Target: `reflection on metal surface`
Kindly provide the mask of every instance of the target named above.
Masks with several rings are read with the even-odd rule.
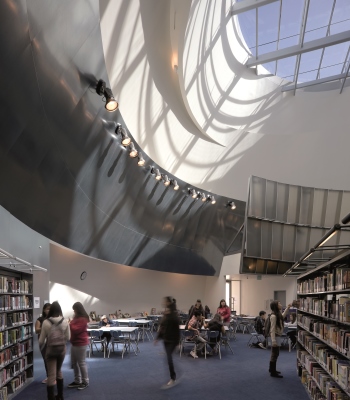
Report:
[[[128,149],[121,144],[119,134],[115,135],[117,126],[131,138],[119,110],[110,115],[96,94],[96,83],[101,78],[108,84],[100,31],[99,3],[91,0],[88,8],[85,0],[51,2],[18,0],[15,13],[12,2],[0,2],[0,35],[8,38],[0,43],[2,58],[2,72],[7,78],[3,83],[0,100],[2,112],[0,135],[0,177],[4,190],[0,190],[0,204],[22,222],[51,240],[86,255],[121,264],[162,271],[204,275],[218,275],[224,254],[233,254],[241,250],[242,236],[238,231],[243,222],[245,203],[236,200],[237,208],[233,214],[226,209],[227,198],[216,195],[217,200],[215,208],[191,198],[185,189],[188,184],[167,174],[174,191],[150,177],[150,165],[154,165],[160,176],[159,167],[145,154],[141,155],[145,163],[140,165],[129,157]]]
[[[339,220],[350,208],[350,192],[304,187],[280,183],[253,176],[250,181],[244,233],[244,254],[241,261],[241,272],[249,272],[247,260],[262,260],[267,263],[259,269],[254,267],[254,273],[273,273],[284,274],[295,262],[299,261],[300,268],[304,269],[322,260],[328,260],[350,243],[350,231],[344,229],[340,232]],[[268,266],[269,262],[276,262],[276,268]],[[306,262],[301,264],[300,259]]]

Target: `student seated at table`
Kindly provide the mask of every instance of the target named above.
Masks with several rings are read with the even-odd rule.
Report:
[[[112,321],[108,319],[106,315],[103,315],[100,320],[99,325],[101,327],[109,327],[113,325],[113,323]],[[111,337],[111,336],[110,332],[104,332],[102,336],[102,338],[106,338],[107,342],[107,346],[110,341]]]
[[[219,313],[216,313],[212,319],[207,323],[204,323],[204,327],[208,329],[210,331],[218,331],[219,333],[218,337],[217,338],[217,342],[219,342],[221,337],[221,335],[225,335],[225,328],[223,324],[222,317]],[[210,347],[212,348],[212,352],[208,354],[210,355],[216,352],[216,344],[214,343],[209,343]]]
[[[197,300],[195,304],[196,305],[192,305],[188,313],[188,316],[189,320],[191,319],[195,311],[199,311],[203,317],[205,314],[205,312],[200,299],[197,299]]]
[[[265,324],[266,316],[267,316],[265,311],[260,311],[259,314],[260,315],[256,317],[254,321],[254,327],[256,331],[261,337],[265,337]],[[252,346],[259,347],[263,349],[266,349],[266,339],[265,339],[262,341],[259,340],[259,336],[258,338],[258,342],[253,344]]]
[[[203,326],[204,316],[202,315],[200,311],[196,310],[193,314],[192,318],[189,320],[187,329],[191,331],[193,331],[193,335],[188,339],[195,342],[195,346],[194,348],[190,353],[193,358],[198,358],[198,354],[201,354],[203,349],[206,342],[204,338],[204,334],[200,334],[199,329]]]

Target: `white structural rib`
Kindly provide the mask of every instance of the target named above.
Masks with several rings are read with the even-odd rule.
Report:
[[[267,5],[281,0],[246,0],[238,3],[237,2],[232,5],[231,10],[231,15],[235,15],[252,10],[253,9]]]
[[[340,33],[329,36],[304,43],[302,48],[300,44],[289,47],[260,55],[258,58],[254,57],[249,58],[246,64],[247,67],[251,67],[267,63],[284,58],[286,58],[308,52],[331,46],[341,43],[345,42],[350,41],[350,31],[345,31]]]
[[[302,83],[300,83],[295,86],[295,84],[287,85],[282,87],[281,90],[283,92],[291,91],[295,89],[299,89],[320,84],[334,81],[342,79],[346,79],[350,77],[345,73],[341,74],[340,74],[327,77],[310,81]]]

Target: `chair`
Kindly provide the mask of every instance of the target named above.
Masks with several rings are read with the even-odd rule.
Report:
[[[215,348],[218,352],[220,360],[221,358],[220,339],[220,332],[218,331],[208,331],[207,334],[207,343],[205,344],[214,345],[213,349],[215,352]],[[206,345],[204,346],[205,352],[205,357],[206,359],[207,351],[207,347]]]
[[[89,354],[89,358],[92,352],[93,355],[93,344],[98,352],[97,344],[101,344],[101,350],[103,349],[104,354],[104,358],[105,358],[106,348],[106,338],[102,338],[103,332],[102,330],[94,330],[90,331],[90,339]]]
[[[149,323],[143,325],[143,340],[144,342],[144,337],[147,336],[148,340],[151,340],[150,337],[151,335],[152,341],[154,339],[152,331],[153,331],[154,320],[149,320]]]
[[[130,321],[128,325],[129,327],[133,327],[137,328],[135,331],[132,337],[132,334],[130,334],[130,345],[135,353],[135,355],[137,350],[139,353],[140,351],[138,346],[139,340],[140,331],[137,327],[138,325],[137,321]],[[135,350],[132,344],[131,345],[131,340],[133,340],[136,345],[136,351]]]
[[[251,336],[247,344],[247,346],[251,347],[254,344],[256,344],[260,342],[264,342],[265,340],[265,339],[264,335],[257,333],[253,325],[249,325],[247,328],[248,331]]]
[[[234,353],[229,343],[228,337],[225,335],[221,335],[220,344],[220,346],[224,346],[226,350],[228,346],[228,348],[229,348],[232,354],[234,354]]]
[[[181,332],[180,345],[180,358],[184,349],[184,346],[188,344],[191,345],[192,348],[196,349],[196,343],[189,338],[193,337],[193,332],[189,330],[185,330]]]
[[[235,320],[232,320],[229,325],[229,328],[228,335],[230,339],[236,340],[237,323]]]
[[[124,354],[127,349],[127,341],[125,337],[123,336],[121,331],[116,330],[112,330],[111,333],[111,340],[108,347],[108,357],[109,359],[110,355],[111,346],[114,353],[114,345],[118,346],[120,344],[123,346],[122,351],[122,360]]]

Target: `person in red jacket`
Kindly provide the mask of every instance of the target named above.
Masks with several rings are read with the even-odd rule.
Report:
[[[89,337],[87,331],[87,324],[89,321],[89,317],[80,301],[73,304],[74,317],[70,324],[71,336],[70,340],[71,344],[71,363],[74,370],[75,379],[72,383],[68,385],[68,388],[76,388],[79,390],[83,390],[89,386],[89,380],[86,359],[86,347],[89,343]]]
[[[217,310],[217,313],[221,315],[224,325],[229,325],[231,317],[231,313],[230,309],[226,304],[226,302],[223,298],[220,302],[220,304]]]

